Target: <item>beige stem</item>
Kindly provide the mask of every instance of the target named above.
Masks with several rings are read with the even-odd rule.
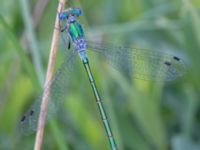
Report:
[[[41,144],[42,144],[44,128],[46,117],[48,105],[48,97],[50,90],[51,89],[48,89],[45,94],[45,96],[43,96],[40,108],[40,112],[38,122],[36,137],[35,142],[34,150],[40,150],[41,148]],[[53,74],[54,67],[56,58],[57,48],[59,36],[59,30],[56,29],[59,29],[59,20],[58,15],[56,15],[55,28],[53,34],[51,46],[49,58],[48,65],[47,74],[46,72],[45,88],[46,86],[52,78]],[[57,12],[61,12],[63,10],[65,2],[65,0],[60,0],[58,5]]]

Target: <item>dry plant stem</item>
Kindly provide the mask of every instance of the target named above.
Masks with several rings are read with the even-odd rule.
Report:
[[[36,27],[40,21],[41,17],[42,16],[45,9],[48,3],[48,0],[38,0],[36,3],[36,4],[33,10],[33,17],[32,15],[33,22],[33,26]]]
[[[34,27],[35,29],[38,24],[44,11],[44,10],[46,7],[48,3],[48,0],[37,0],[36,4],[33,10],[32,21],[33,25],[33,29]],[[27,34],[25,30],[22,34],[20,41],[21,44],[24,49],[27,49],[28,45]]]
[[[45,85],[46,86],[51,79],[52,79],[55,62],[56,55],[57,51],[57,48],[59,36],[59,30],[55,30],[58,29],[59,29],[59,22],[58,15],[56,15],[55,28],[56,28],[53,33],[51,48],[49,58],[48,67],[46,76]],[[48,103],[48,96],[43,96],[42,102],[40,107],[40,111],[38,123],[36,137],[35,141],[35,145],[34,150],[40,150],[43,138],[44,128],[46,118]],[[65,2],[65,0],[60,0],[58,5],[57,12],[61,12],[64,6]],[[49,95],[49,92],[51,91],[47,91],[46,95]]]
[[[33,27],[33,25],[31,17],[29,5],[29,1],[25,0],[19,0],[20,4],[21,11],[24,24],[27,34],[27,36],[29,44],[31,57],[33,61],[33,64],[36,70],[36,74],[40,84],[40,86],[42,86],[44,82],[44,75],[42,67],[42,63],[40,58],[39,47],[37,41],[37,40]]]

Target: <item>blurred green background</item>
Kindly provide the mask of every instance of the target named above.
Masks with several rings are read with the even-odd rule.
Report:
[[[184,77],[169,83],[161,84],[139,80],[129,80],[119,72],[113,69],[96,56],[90,58],[91,66],[103,99],[119,150],[196,150],[200,149],[200,110],[199,106],[200,90],[200,1],[198,0],[95,0],[91,1],[81,0],[71,0],[66,7],[81,7],[83,11],[83,15],[80,20],[89,35],[99,39],[104,38],[115,43],[122,43],[127,41],[132,44],[130,46],[163,51],[172,52],[184,59],[187,66],[187,72]],[[38,0],[26,1],[28,0],[1,0],[0,11],[0,150],[26,150],[33,149],[35,134],[28,136],[22,136],[19,132],[19,122],[20,118],[29,107],[41,90],[43,84],[54,25],[58,1]],[[78,67],[75,75],[70,79],[73,81],[72,86],[61,110],[56,117],[46,124],[42,149],[47,150],[108,150],[109,146],[106,135],[104,131],[92,92],[82,66]],[[57,59],[57,68],[63,60],[62,54],[67,52],[59,45],[59,49]]]

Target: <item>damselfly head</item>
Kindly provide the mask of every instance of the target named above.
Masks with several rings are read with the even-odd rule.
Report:
[[[69,8],[67,9],[66,9],[60,13],[59,14],[59,18],[60,20],[69,19],[70,15],[71,16],[79,17],[81,14],[81,9],[79,8]]]

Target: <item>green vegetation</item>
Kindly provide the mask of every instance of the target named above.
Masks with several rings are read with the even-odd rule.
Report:
[[[131,77],[128,78],[108,65],[98,56],[89,54],[91,66],[99,89],[102,96],[119,150],[195,150],[200,149],[200,109],[199,105],[200,77],[200,0],[97,0],[93,1],[71,0],[70,5],[77,7],[81,7],[83,11],[83,16],[80,21],[92,39],[102,39],[123,45],[128,43],[132,47],[158,50],[176,54],[185,60],[187,67],[187,72],[185,76],[174,81],[164,84],[147,81],[138,80]],[[41,9],[45,8],[40,16],[39,10],[34,16],[34,20],[29,19],[31,14],[39,1],[33,1],[19,0],[14,2],[10,0],[2,0],[0,7],[0,125],[0,150],[26,150],[33,149],[35,135],[25,136],[21,135],[19,131],[19,122],[22,115],[29,107],[41,90],[41,86],[43,81],[48,59],[49,52],[56,14],[56,10],[58,1],[48,1],[46,6],[39,5]],[[46,124],[43,146],[43,150],[54,150],[58,149],[65,150],[108,150],[109,147],[105,132],[102,125],[93,94],[80,61],[77,62],[80,63],[71,77],[71,84],[68,96],[65,100],[57,116],[50,122]],[[69,53],[63,49],[60,41],[56,67],[57,69],[63,60],[62,55]],[[25,32],[27,36],[22,36]]]

